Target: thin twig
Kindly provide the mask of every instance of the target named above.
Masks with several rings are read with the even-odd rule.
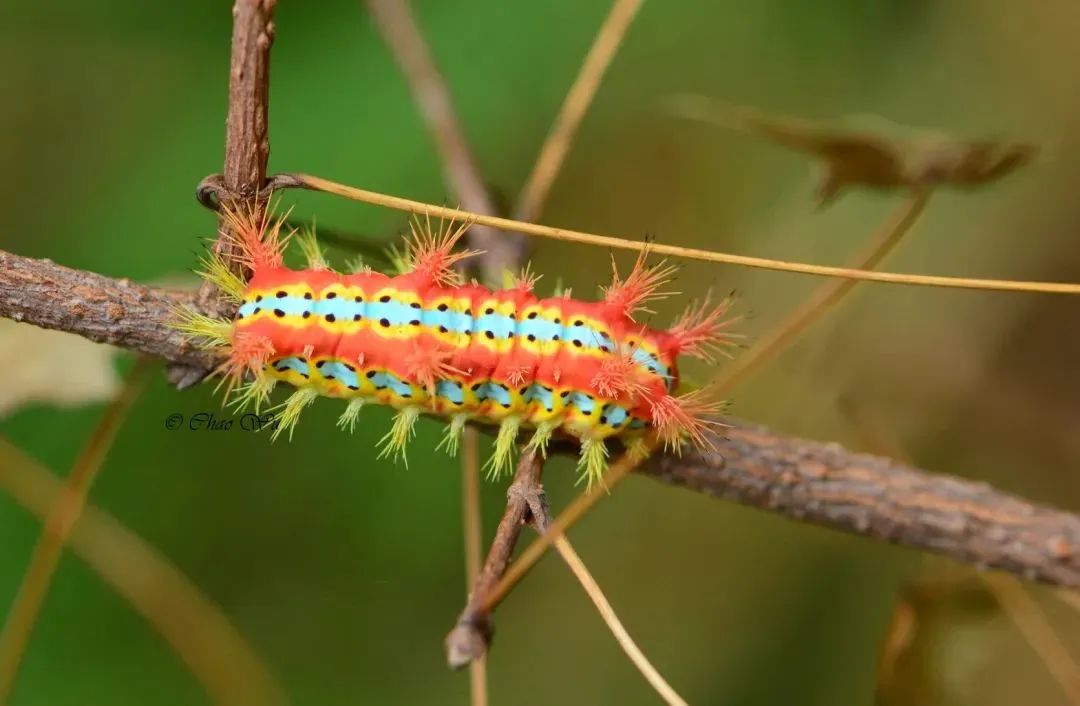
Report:
[[[519,196],[514,215],[515,220],[530,222],[538,218],[585,114],[630,25],[645,0],[615,0],[590,48],[575,80],[566,96],[543,144],[533,168]]]
[[[270,50],[274,37],[273,11],[277,0],[236,0],[232,10],[233,22],[224,167],[221,184],[236,206],[254,204],[260,197],[266,178],[269,153],[268,111]],[[210,311],[215,304],[214,286],[207,282],[200,291],[199,302]],[[226,252],[229,246],[223,227],[214,246],[215,252]]]
[[[496,217],[436,205],[349,186],[306,174],[291,173],[279,175],[282,187],[296,187],[318,191],[389,208],[461,222],[469,222],[556,240],[674,257],[777,271],[887,283],[966,289],[1073,294],[1080,294],[1080,284],[1074,283],[968,278],[872,271],[770,259],[607,236]]]
[[[82,513],[91,484],[99,471],[122,423],[134,402],[145,386],[156,363],[148,357],[139,357],[115,400],[109,405],[76,461],[67,479],[65,490],[57,499],[50,511],[32,555],[0,636],[0,704],[6,704],[35,623],[71,530]]]
[[[553,538],[558,534],[562,534],[575,523],[593,506],[602,499],[608,497],[612,490],[640,465],[641,461],[627,454],[623,454],[610,464],[601,481],[588,490],[578,495],[551,523],[551,531],[546,531],[530,543],[516,560],[510,565],[496,585],[485,596],[484,611],[491,612],[502,602],[514,586],[521,581],[552,544]],[[651,446],[656,447],[655,440]]]
[[[407,80],[414,99],[435,142],[447,183],[467,210],[490,215],[497,213],[493,202],[476,166],[475,160],[462,131],[449,90],[435,62],[406,0],[367,0],[367,5],[384,39],[391,49]],[[508,236],[483,225],[468,232],[470,246],[484,253],[481,263],[487,281],[496,282],[501,279],[503,271],[516,269],[523,256],[524,240],[520,235]]]
[[[266,178],[269,155],[268,107],[270,50],[274,36],[273,12],[277,0],[235,0],[232,12],[233,17],[224,167],[220,187],[234,207],[246,206],[253,207],[261,197]],[[234,313],[226,302],[220,300],[213,284],[207,281],[202,284],[196,297],[199,308],[209,314],[230,316]],[[169,366],[168,379],[178,387],[184,388],[196,383],[210,372],[209,368],[187,363]],[[230,262],[234,253],[226,232],[224,221],[219,220],[218,237],[212,247],[212,252],[224,254]],[[232,263],[233,268],[240,274],[240,264]]]
[[[541,492],[540,479],[543,466],[543,458],[533,452],[523,454],[518,464],[513,481],[507,491],[507,505],[492,542],[486,559],[464,609],[459,617],[456,625],[446,637],[447,662],[453,668],[459,668],[485,654],[491,638],[492,630],[490,611],[485,609],[486,596],[502,575],[508,563],[524,524],[528,518],[530,498]]]
[[[286,704],[288,700],[282,688],[245,638],[231,623],[224,611],[210,599],[164,555],[100,508],[88,503],[68,537],[70,550],[144,618],[173,648],[216,705],[231,706]],[[5,440],[0,439],[0,489],[44,524],[51,511],[66,492],[64,483]]]

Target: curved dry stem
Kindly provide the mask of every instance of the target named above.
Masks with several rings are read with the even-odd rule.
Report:
[[[842,279],[826,282],[813,292],[806,300],[763,336],[746,352],[738,356],[713,379],[711,386],[720,395],[724,395],[792,345],[796,339],[837,305],[859,282],[853,279]],[[853,260],[852,269],[873,270],[897,246],[923,213],[930,197],[930,191],[920,191],[911,194],[876,234],[864,252]]]
[[[88,504],[70,534],[70,546],[74,554],[130,604],[172,647],[216,704],[240,706],[251,704],[281,705],[288,702],[285,692],[220,608],[209,599],[166,557],[103,510]],[[43,522],[66,491],[64,483],[8,442],[0,438],[0,490]]]
[[[628,633],[597,583],[565,535],[553,527],[546,497],[538,483],[537,476],[532,476],[536,483],[530,488],[523,488],[517,496],[528,508],[529,523],[538,532],[545,536],[550,536],[555,547],[592,601],[614,637],[634,665],[666,703],[678,706],[687,706],[684,701],[649,661]]]
[[[33,629],[70,532],[82,513],[90,487],[102,465],[120,427],[156,365],[152,358],[140,356],[115,399],[106,409],[93,433],[77,459],[67,479],[65,488],[51,508],[0,636],[0,703],[7,702]]]
[[[582,586],[621,647],[636,667],[667,704],[677,706],[687,706],[687,702],[677,693],[649,661],[628,633],[592,575],[564,535],[559,532],[553,540],[554,546]]]
[[[1014,577],[998,574],[980,575],[984,583],[990,590],[1003,610],[1024,636],[1027,642],[1038,655],[1052,676],[1065,693],[1070,703],[1076,705],[1080,704],[1080,668],[1072,657],[1055,630],[1037,604],[1019,582]]]
[[[449,89],[435,62],[429,47],[406,0],[367,0],[366,4],[381,34],[394,55],[408,83],[414,101],[435,143],[447,184],[466,209],[492,215],[496,212],[494,204],[481,176],[460,124]],[[512,270],[520,263],[522,244],[520,236],[508,237],[483,225],[469,231],[469,246],[484,253],[480,261],[487,281],[498,281],[504,270]]]
[[[588,52],[575,81],[566,96],[545,140],[519,197],[514,217],[520,221],[533,221],[539,216],[585,114],[630,25],[645,0],[615,0]]]
[[[726,264],[776,271],[886,283],[961,289],[1069,294],[1080,294],[1080,283],[1032,281],[967,278],[874,271],[787,261],[633,240],[541,225],[454,209],[349,186],[307,174],[280,175],[284,184],[331,194],[358,201],[409,212],[459,221],[468,221],[504,230],[557,240],[632,251]]]

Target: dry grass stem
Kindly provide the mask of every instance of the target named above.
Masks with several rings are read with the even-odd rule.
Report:
[[[556,549],[582,586],[619,644],[636,667],[667,704],[674,706],[686,706],[687,702],[674,690],[650,662],[628,633],[592,575],[564,535],[556,529],[552,541]]]
[[[717,394],[725,394],[788,348],[804,332],[838,304],[859,283],[856,279],[840,279],[826,282],[811,294],[808,298],[768,332],[759,338],[749,350],[739,355],[714,378],[711,384]],[[902,240],[924,211],[930,195],[927,190],[911,194],[908,198],[872,239],[865,252],[853,260],[852,268],[862,270],[873,270]]]
[[[604,76],[644,0],[615,0],[583,62],[582,66],[561,107],[540,150],[536,161],[519,196],[514,216],[516,220],[530,222],[538,218],[585,114],[592,102]]]
[[[873,271],[795,262],[732,254],[707,250],[639,241],[529,223],[450,208],[348,186],[318,177],[302,174],[279,175],[282,184],[314,190],[384,207],[462,222],[467,221],[500,229],[550,239],[639,252],[648,251],[654,255],[667,256],[776,271],[886,283],[961,289],[1069,294],[1080,294],[1080,284],[1075,283],[967,278]]]
[[[256,704],[268,706],[285,705],[288,701],[284,691],[244,637],[240,634],[221,608],[212,601],[166,557],[103,510],[88,503],[70,535],[70,549],[78,557],[152,626],[177,653],[214,703],[229,706]],[[64,483],[8,442],[0,439],[0,489],[43,523],[67,491]]]
[[[367,5],[381,34],[391,50],[407,81],[414,100],[425,123],[434,140],[447,185],[467,210],[494,216],[495,207],[479,171],[460,124],[449,89],[435,62],[429,47],[406,0],[367,0]],[[497,282],[503,271],[516,269],[522,256],[522,239],[518,236],[507,236],[481,224],[468,233],[470,247],[484,252],[480,261],[486,280]]]
[[[479,479],[480,472],[477,430],[468,427],[464,432],[463,439],[462,468],[462,509],[463,513],[467,595],[474,590],[481,566],[482,536]],[[488,699],[486,655],[482,655],[469,663],[470,691],[471,706],[486,706]]]
[[[69,534],[82,513],[90,487],[102,465],[120,427],[156,365],[152,358],[140,356],[115,399],[106,409],[93,433],[77,459],[67,480],[65,489],[52,506],[17,593],[0,636],[0,704],[7,703],[22,659]]]

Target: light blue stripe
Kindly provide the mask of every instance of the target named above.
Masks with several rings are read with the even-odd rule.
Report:
[[[304,312],[323,319],[329,314],[337,321],[353,321],[357,315],[366,320],[387,320],[391,326],[407,325],[416,319],[433,331],[442,326],[454,332],[484,336],[483,332],[492,331],[496,340],[507,339],[511,333],[526,337],[533,335],[538,342],[552,341],[557,337],[570,346],[575,339],[582,342],[582,349],[615,349],[614,343],[587,325],[564,326],[543,318],[517,320],[501,314],[485,314],[474,319],[461,312],[414,308],[407,304],[393,300],[389,302],[369,301],[355,302],[354,297],[341,296],[311,300],[295,296],[277,297],[272,295],[263,297],[261,302],[248,301],[239,307],[239,314],[245,317],[251,316],[258,310],[281,310],[288,316],[303,316]],[[672,383],[670,369],[659,361],[658,357],[642,349],[634,349],[633,360],[641,365],[652,368],[656,374]]]

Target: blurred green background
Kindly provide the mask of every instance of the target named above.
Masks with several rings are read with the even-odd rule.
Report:
[[[742,135],[668,117],[659,107],[665,95],[688,92],[821,120],[866,113],[960,135],[1023,137],[1044,146],[1038,163],[986,190],[942,193],[887,268],[910,272],[1080,282],[1080,249],[1076,248],[1080,78],[1076,72],[1080,6],[1063,0],[906,0],[649,2],[628,34],[556,184],[542,221],[586,230],[786,259],[842,264],[897,204],[898,196],[852,193],[824,212],[814,209],[809,160]],[[340,405],[319,401],[304,417],[291,444],[241,432],[167,432],[164,417],[219,409],[209,386],[177,393],[158,375],[122,430],[90,497],[167,555],[228,614],[298,704],[467,704],[467,676],[444,668],[442,642],[464,600],[459,463],[432,452],[441,428],[423,421],[407,469],[373,457],[390,415],[371,409],[353,438],[333,427]],[[192,267],[215,223],[192,199],[193,186],[222,163],[231,15],[228,2],[7,0],[0,9],[0,205],[3,249],[137,281],[174,281]],[[574,530],[573,539],[634,637],[671,683],[693,704],[872,704],[878,656],[898,590],[924,567],[916,553],[807,526],[633,477]],[[773,365],[732,394],[734,414],[797,434],[861,446],[837,400],[854,399],[919,465],[970,477],[1071,510],[1080,506],[1080,314],[1071,298],[868,285]],[[436,202],[453,201],[404,81],[359,1],[283,2],[277,10],[271,91],[271,171],[305,171],[358,186]],[[486,178],[499,198],[511,203],[610,3],[591,0],[414,2]],[[75,557],[64,557],[15,686],[12,704],[202,704],[208,698],[169,646]],[[562,563],[549,556],[499,610],[490,673],[493,704],[657,704]],[[909,692],[891,702],[957,704],[1068,703],[1039,660],[996,612],[955,610],[937,621],[929,656],[902,675]],[[806,277],[687,263],[677,285],[685,295],[659,306],[662,321],[709,288],[738,289],[751,338],[777,321],[818,283]],[[101,404],[69,411],[33,404],[0,421],[0,432],[58,474],[66,472],[100,415]],[[582,296],[607,280],[605,251],[544,241],[533,244],[542,290],[560,279]],[[289,193],[298,214],[379,239],[404,228],[403,214],[319,195]],[[9,499],[0,496],[0,607],[10,605],[41,526]],[[546,487],[556,509],[575,494],[572,466],[562,459],[549,465]],[[505,482],[483,486],[485,538],[500,515]],[[1075,638],[1080,621],[1065,613],[1054,622]]]

